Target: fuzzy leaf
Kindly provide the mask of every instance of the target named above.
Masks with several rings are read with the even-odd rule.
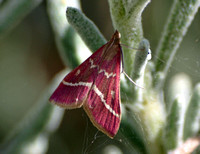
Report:
[[[92,52],[94,52],[100,47],[106,43],[106,40],[100,32],[99,30],[94,23],[83,14],[80,10],[76,9],[77,8],[68,7],[66,13],[68,21],[78,33],[81,37],[85,43],[89,48]]]
[[[13,28],[29,13],[37,6],[43,1],[41,0],[7,0],[3,6],[3,7],[0,8],[0,37],[3,37],[7,32]]]
[[[185,114],[184,130],[184,134],[183,139],[186,140],[186,139],[195,135],[200,131],[200,122],[199,124],[200,120],[200,84],[197,84],[197,85],[194,90],[193,93],[193,94],[190,101],[188,105],[188,107]]]
[[[168,150],[170,150],[175,149],[180,141],[180,134],[178,133],[182,132],[183,125],[181,121],[182,111],[183,111],[181,103],[182,103],[180,98],[176,98],[173,102],[169,111],[169,113],[167,117],[166,125],[164,129],[164,133],[163,138],[164,146],[168,152]]]
[[[178,48],[192,21],[200,5],[200,1],[198,0],[175,0],[172,7],[171,13],[169,17],[161,39],[160,40],[157,50],[156,50],[158,59],[157,57],[155,60],[155,70],[154,75],[155,77],[154,86],[161,87],[163,86],[163,82],[165,81],[166,75]]]
[[[48,0],[47,7],[48,12],[53,29],[54,30],[55,38],[61,58],[64,64],[69,67],[74,68],[79,65],[81,61],[79,58],[76,46],[78,43],[76,37],[77,34],[67,21],[65,13],[66,11],[66,5],[69,3],[66,3],[61,0]],[[72,5],[77,5],[78,3],[78,1],[74,1],[74,4]]]
[[[142,135],[144,135],[142,131],[143,131],[142,126],[137,122],[138,119],[133,118],[132,119],[133,115],[128,115],[131,113],[127,113],[127,115],[124,114],[121,122],[120,129],[120,134],[122,134],[124,138],[125,137],[132,147],[134,147],[135,153],[142,154],[148,153],[147,150],[148,152],[146,145],[145,137]],[[138,123],[137,125],[134,124]]]
[[[0,153],[4,153],[9,154],[17,153],[21,154],[26,147],[30,145],[35,139],[42,135],[46,136],[46,138],[48,138],[50,134],[54,132],[57,128],[59,125],[62,118],[63,112],[64,111],[54,105],[50,104],[48,100],[50,96],[55,89],[57,85],[66,73],[66,71],[64,71],[55,78],[42,96],[38,101],[36,105],[29,113],[26,117],[20,124],[17,128],[13,130],[13,131],[10,135],[0,147]]]

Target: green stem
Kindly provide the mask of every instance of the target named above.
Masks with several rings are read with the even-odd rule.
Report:
[[[123,0],[108,0],[110,8],[111,16],[114,28],[118,30],[121,34],[122,36],[122,40],[121,38],[122,43],[127,45],[130,47],[138,48],[138,46],[140,42],[143,37],[143,34],[141,20],[141,15],[144,9],[150,1],[151,0],[129,0],[131,1]],[[125,70],[132,78],[132,71],[133,63],[135,55],[134,51],[132,49],[124,48],[123,47],[124,55]]]

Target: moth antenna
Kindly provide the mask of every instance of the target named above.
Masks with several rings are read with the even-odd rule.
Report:
[[[139,85],[130,78],[124,70],[122,70],[122,72],[129,80],[130,81],[136,86],[143,89],[145,88]]]
[[[129,79],[129,81],[131,81],[134,85],[140,88],[144,89],[145,88],[137,84],[136,82],[135,82],[127,75],[127,73],[124,71],[124,61],[123,61],[123,53],[121,48],[121,46],[120,46],[120,49],[121,49],[120,51],[121,51],[121,55],[122,55],[122,57],[121,57],[121,62],[122,62],[122,72]],[[143,51],[143,49],[136,49],[137,50]],[[125,45],[127,48],[128,46]],[[120,45],[123,45],[123,44],[120,44]],[[131,48],[131,49],[134,49],[134,48]],[[129,48],[130,48],[130,47]]]
[[[135,50],[140,51],[144,51],[146,49],[140,49],[131,47],[127,45],[119,43],[121,44],[119,45],[126,47],[126,48]]]

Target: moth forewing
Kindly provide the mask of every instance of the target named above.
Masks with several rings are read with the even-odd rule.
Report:
[[[58,87],[55,91],[50,98],[50,101],[62,107],[69,109],[79,108],[83,105],[84,109],[92,122],[98,129],[107,135],[112,138],[115,136],[118,131],[120,124],[121,117],[120,96],[120,80],[121,58],[122,54],[120,43],[120,35],[117,30],[113,35],[110,41],[101,47],[86,60],[65,77]]]

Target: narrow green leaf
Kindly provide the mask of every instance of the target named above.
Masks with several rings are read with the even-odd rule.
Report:
[[[160,40],[157,50],[156,49],[157,54],[157,58],[155,58],[155,70],[154,75],[155,77],[154,86],[161,87],[163,86],[163,82],[165,81],[166,75],[178,48],[192,21],[200,5],[200,0],[175,0],[172,7],[171,13],[169,17],[161,39]]]
[[[69,67],[74,68],[80,64],[81,60],[79,59],[76,47],[78,43],[76,37],[77,34],[76,33],[72,27],[69,24],[66,18],[65,11],[66,13],[66,7],[67,3],[65,3],[61,0],[48,0],[47,7],[48,12],[52,27],[53,27],[55,38],[61,58],[64,64]]]
[[[185,115],[184,128],[184,132],[183,139],[185,140],[197,134],[200,130],[200,122],[199,124],[200,120],[200,83],[198,84],[197,84],[193,92],[193,94],[187,108]]]
[[[60,74],[52,81],[47,89],[42,96],[38,101],[36,105],[29,113],[26,117],[20,124],[17,128],[13,130],[13,131],[10,135],[0,147],[0,153],[4,153],[9,154],[17,153],[21,154],[24,149],[25,148],[38,137],[38,136],[43,134],[47,139],[49,135],[54,132],[59,125],[62,118],[63,112],[63,110],[53,105],[48,101],[50,96],[57,86],[58,84],[66,73],[66,71],[65,71]]]
[[[199,154],[200,152],[200,145],[191,153],[194,154]]]
[[[4,5],[0,8],[0,38],[4,36],[7,32],[13,28],[29,13],[37,6],[43,1],[41,0],[7,0]]]
[[[99,30],[93,22],[89,19],[79,10],[75,8],[69,7],[68,6],[66,14],[68,21],[72,26],[78,33],[81,37],[85,43],[89,48],[92,52],[94,52],[100,47],[106,43],[106,40],[100,32]]]
[[[171,107],[171,103],[174,101],[177,96],[181,97],[182,106],[185,110],[187,106],[190,98],[192,87],[192,83],[190,78],[187,74],[181,73],[179,73],[172,77],[172,79],[171,79],[168,87],[168,91],[166,97],[167,101],[166,106],[167,110]]]
[[[182,132],[182,128],[183,124],[182,125],[181,118],[182,114],[181,112],[183,111],[181,103],[181,99],[177,98],[173,101],[173,102],[168,114],[165,128],[164,129],[163,138],[164,146],[168,152],[168,150],[170,150],[175,149],[177,146],[180,140],[180,132]]]
[[[126,138],[126,142],[127,140],[134,149],[136,154],[146,154],[148,153],[146,147],[146,143],[144,135],[142,131],[145,131],[141,128],[143,127],[138,123],[139,121],[140,120],[136,119],[138,117],[133,118],[134,115],[131,114],[127,112],[126,116],[124,113],[120,126],[120,128],[119,133],[123,135],[124,138]]]
[[[142,100],[143,99],[141,94],[144,89],[142,89],[142,87],[144,88],[144,77],[145,69],[147,65],[147,63],[151,58],[151,54],[150,45],[148,41],[149,40],[143,39],[140,43],[139,47],[139,51],[136,53],[134,62],[133,66],[133,70],[132,79],[137,85],[132,84],[130,91],[131,91],[132,95],[132,102],[140,104]]]
[[[141,76],[143,76],[144,72],[144,70],[149,59],[150,61],[151,57],[151,54],[150,45],[148,41],[149,40],[143,39],[140,43],[138,51],[137,51],[133,67],[133,75],[131,75],[135,77],[132,79],[136,80]]]

